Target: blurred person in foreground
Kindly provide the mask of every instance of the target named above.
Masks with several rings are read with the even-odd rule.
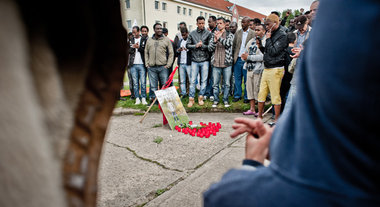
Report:
[[[234,137],[247,132],[244,168],[231,170],[224,175],[219,183],[213,185],[204,194],[204,206],[290,206],[295,207],[302,206],[380,206],[380,181],[377,177],[380,173],[380,138],[380,132],[374,125],[379,111],[380,96],[373,96],[375,91],[380,91],[380,62],[378,61],[380,40],[375,34],[379,33],[380,2],[369,0],[333,1],[321,0],[319,9],[310,38],[303,52],[299,66],[297,96],[291,107],[289,116],[281,117],[274,129],[270,128],[261,121],[239,118],[235,120],[234,131],[230,136]],[[361,100],[372,113],[365,113],[353,100]],[[266,168],[262,164],[270,152],[271,162]],[[348,68],[356,68],[356,72],[347,72]],[[356,16],[347,23],[347,18],[354,14]],[[363,33],[361,28],[367,28],[367,32]],[[351,44],[357,41],[361,44]],[[340,15],[335,14],[339,9]]]

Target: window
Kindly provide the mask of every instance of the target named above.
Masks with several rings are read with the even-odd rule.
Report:
[[[189,25],[189,32],[192,31],[192,25]]]
[[[155,1],[155,9],[158,10],[159,8],[159,1]]]
[[[163,24],[163,26],[164,28],[168,28],[168,23],[164,21]]]
[[[201,10],[200,15],[201,16],[203,16],[203,12]]]
[[[156,20],[155,23],[160,23],[160,21],[158,20]]]
[[[186,15],[186,8],[183,8],[183,15]]]
[[[180,6],[177,6],[177,13],[180,14],[181,8]]]
[[[207,21],[207,13],[205,11],[205,18]]]
[[[130,0],[125,0],[126,4],[126,8],[130,8]]]
[[[127,20],[127,25],[128,29],[131,29],[132,28],[132,24],[131,20]]]
[[[192,9],[189,9],[189,16],[192,16]]]
[[[165,11],[166,11],[166,6],[167,4],[163,2],[162,3],[162,10]]]

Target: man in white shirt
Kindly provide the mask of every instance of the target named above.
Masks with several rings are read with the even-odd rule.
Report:
[[[139,49],[141,42],[140,30],[138,26],[134,26],[132,30],[133,38],[131,41],[130,50],[129,52],[130,54],[129,66],[131,69],[132,78],[133,82],[133,86],[134,94],[136,98],[136,105],[138,104],[142,104],[147,105],[146,98],[146,69],[143,62],[142,55],[138,49]],[[140,92],[140,88],[141,90],[141,95]]]
[[[236,32],[233,42],[233,46],[234,64],[233,71],[235,80],[234,93],[234,97],[233,102],[237,102],[241,99],[242,91],[242,86],[241,88],[243,76],[244,78],[244,87],[246,88],[246,83],[247,71],[242,69],[245,62],[241,59],[241,55],[245,52],[246,46],[246,45],[251,39],[255,37],[254,31],[250,30],[249,27],[250,18],[246,17],[244,17],[241,23],[242,29]],[[248,103],[247,94],[246,90],[245,88],[244,90],[244,102]]]

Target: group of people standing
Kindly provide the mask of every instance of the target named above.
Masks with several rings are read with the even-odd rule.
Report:
[[[251,19],[245,16],[241,22],[241,29],[237,30],[237,22],[231,22],[221,17],[209,16],[208,21],[208,28],[205,27],[206,21],[203,16],[196,17],[196,30],[189,32],[184,21],[179,24],[179,32],[173,41],[167,37],[167,30],[159,23],[153,24],[154,34],[150,39],[148,35],[148,27],[133,27],[132,33],[129,64],[133,93],[137,104],[147,104],[146,97],[146,73],[149,77],[150,85],[149,97],[152,101],[155,97],[154,92],[167,81],[176,57],[179,69],[180,91],[181,99],[189,97],[188,107],[192,107],[197,102],[201,107],[208,98],[213,103],[212,107],[217,107],[220,101],[219,97],[222,93],[222,102],[226,108],[230,106],[229,97],[233,96],[232,101],[236,102],[244,98],[244,103],[250,103],[250,109],[242,114],[251,115],[262,118],[265,103],[269,97],[274,107],[276,121],[285,106],[286,98],[291,87],[292,71],[288,72],[290,64],[295,69],[296,61],[292,62],[292,58],[297,58],[311,29],[310,24],[312,18],[302,15],[293,20],[289,28],[284,27],[277,12],[272,12],[262,23],[260,19]],[[198,96],[196,97],[197,84],[199,88]],[[254,109],[257,103],[259,112]]]

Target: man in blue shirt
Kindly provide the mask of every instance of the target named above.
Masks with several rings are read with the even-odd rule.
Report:
[[[380,49],[379,27],[380,11],[380,1],[369,0],[335,1],[322,0],[313,27],[313,31],[303,52],[299,66],[297,96],[292,104],[288,117],[280,118],[274,131],[258,120],[237,119],[232,136],[247,132],[245,168],[231,170],[225,174],[220,182],[211,186],[204,196],[204,206],[333,206],[380,206],[380,158],[380,132],[374,125],[380,112],[380,69]],[[271,162],[268,167],[263,167],[261,163],[268,154],[268,148],[270,152]],[[354,100],[360,100],[360,104],[372,113],[367,113]],[[367,28],[365,32],[360,28]]]

